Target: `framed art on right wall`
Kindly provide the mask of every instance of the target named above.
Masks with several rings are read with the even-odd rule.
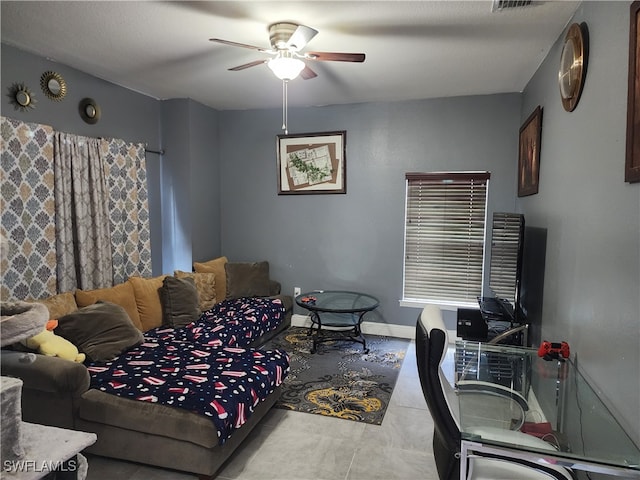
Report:
[[[538,106],[520,128],[519,139],[518,183],[518,196],[522,197],[538,193],[540,157],[542,113],[542,108]]]
[[[640,1],[634,1],[630,7],[630,31],[629,54],[628,93],[626,147],[625,176],[625,181],[631,183],[640,182],[640,63],[638,59],[640,52]]]

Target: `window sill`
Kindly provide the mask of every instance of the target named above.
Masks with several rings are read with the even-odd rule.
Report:
[[[435,305],[439,306],[442,310],[455,311],[459,308],[479,308],[478,303],[476,302],[447,302],[435,300],[426,300],[404,299],[400,299],[398,304],[402,307],[417,308],[423,308],[428,305]]]

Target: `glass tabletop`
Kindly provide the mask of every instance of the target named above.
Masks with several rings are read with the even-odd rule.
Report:
[[[539,357],[536,350],[529,348],[493,345],[478,342],[458,341],[455,346],[455,351],[447,377],[463,387],[467,381],[499,385],[495,388],[513,390],[527,400],[523,420],[518,417],[524,411],[509,407],[514,411],[513,418],[502,419],[502,428],[491,415],[485,415],[477,403],[481,401],[477,395],[473,402],[458,393],[462,440],[480,441],[485,444],[525,451],[541,453],[547,452],[556,457],[575,463],[586,461],[640,472],[640,450],[625,431],[617,419],[582,375],[571,358],[547,360]],[[526,442],[528,435],[502,435],[504,430],[517,429],[543,440],[548,444],[548,448],[538,442]],[[511,410],[500,409],[502,414],[508,417]],[[491,402],[490,397],[485,397],[485,409]]]
[[[373,310],[378,307],[379,303],[378,299],[370,295],[362,293],[349,291],[311,291],[300,295],[295,298],[296,303],[300,306],[309,310],[321,312],[348,313],[366,312]]]

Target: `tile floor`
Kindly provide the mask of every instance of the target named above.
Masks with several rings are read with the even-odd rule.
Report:
[[[379,426],[311,414],[275,409],[267,415],[218,473],[217,480],[243,479],[276,480],[389,480],[438,479],[431,447],[433,424],[419,384],[415,356],[415,344],[411,342],[406,356],[383,423]],[[127,462],[87,455],[89,463],[87,480],[192,480],[194,475]]]

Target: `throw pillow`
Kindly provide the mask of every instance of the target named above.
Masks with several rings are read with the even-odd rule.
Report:
[[[51,296],[45,299],[36,301],[45,305],[49,312],[50,319],[57,319],[62,316],[72,312],[78,309],[74,295],[70,292],[67,292]]]
[[[145,278],[137,276],[130,277],[128,280],[132,285],[136,304],[143,332],[162,325],[162,306],[158,290],[163,286],[163,280],[167,276],[163,275],[151,278]]]
[[[215,273],[194,273],[177,270],[173,273],[175,277],[180,279],[187,278],[193,278],[198,294],[199,308],[201,312],[203,312],[211,308],[216,302],[215,279]]]
[[[270,292],[269,264],[266,260],[262,262],[246,262],[228,263],[225,265],[227,284],[227,298],[251,297],[256,296],[269,296]]]
[[[75,296],[78,307],[85,307],[93,304],[101,300],[108,302],[114,303],[123,307],[133,323],[138,329],[142,330],[142,326],[138,312],[134,293],[133,286],[130,282],[125,282],[109,288],[105,288],[92,290],[76,290]]]
[[[226,287],[227,283],[226,278],[225,265],[228,261],[227,257],[223,256],[206,262],[194,262],[194,270],[198,273],[215,273],[215,281],[216,301],[218,302],[226,298]]]
[[[141,332],[132,322],[125,309],[121,306],[111,302],[99,301],[99,302],[79,309],[58,319],[58,324],[55,333],[71,342],[92,361],[103,362],[110,361],[127,349],[142,342],[144,337]]]
[[[175,328],[181,328],[198,319],[200,315],[198,300],[198,295],[193,278],[185,278],[181,279],[169,276],[164,279],[160,293],[163,309],[163,323],[171,326]]]

